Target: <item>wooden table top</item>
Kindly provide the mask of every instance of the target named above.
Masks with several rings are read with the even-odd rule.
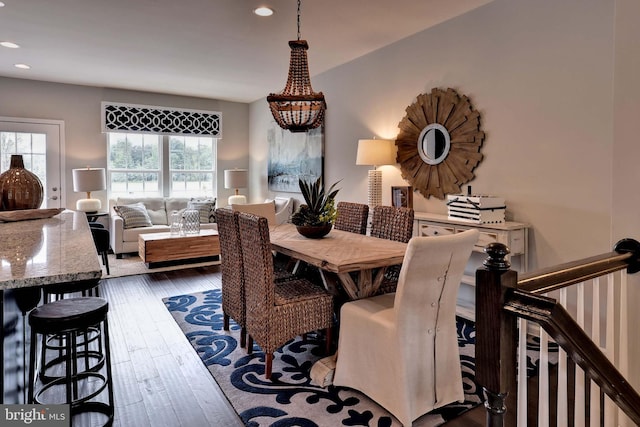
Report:
[[[309,239],[299,234],[293,224],[283,224],[270,227],[270,236],[272,248],[276,251],[334,273],[342,273],[387,266],[401,264],[408,244],[399,242],[333,229],[327,236],[320,239]]]

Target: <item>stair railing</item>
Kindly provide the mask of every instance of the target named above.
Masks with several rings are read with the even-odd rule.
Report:
[[[504,244],[492,243],[485,248],[488,257],[476,274],[476,380],[483,388],[488,427],[537,425],[542,426],[595,426],[624,425],[628,420],[640,426],[640,395],[628,382],[621,371],[626,369],[626,275],[640,271],[640,243],[631,239],[624,239],[617,243],[612,252],[524,274],[519,279],[517,271],[511,270],[507,257],[509,250]],[[531,323],[540,329],[540,346],[538,370],[535,379],[539,387],[537,393],[526,394],[531,382],[526,375],[527,338],[531,338]],[[547,364],[547,341],[558,347],[558,359],[551,377]],[[592,306],[585,305],[584,284],[589,281],[595,282],[591,293]],[[571,304],[567,304],[567,290],[575,288],[577,296]],[[600,313],[600,293],[606,293],[605,316]],[[615,358],[611,336],[617,336],[618,346],[622,349]],[[589,329],[585,327],[585,313],[591,313]],[[538,408],[537,414],[526,413],[531,406]],[[604,277],[606,282],[603,292],[599,284]],[[530,403],[536,394],[540,401],[535,404]],[[555,396],[549,394],[550,382],[555,392]],[[572,316],[569,309],[572,304],[576,313]],[[559,293],[559,300],[548,295]],[[600,330],[605,330],[606,338],[600,336]],[[620,413],[611,409],[615,404]],[[621,316],[614,320],[614,312]],[[618,336],[613,330],[618,325]],[[614,294],[619,298],[614,303]]]

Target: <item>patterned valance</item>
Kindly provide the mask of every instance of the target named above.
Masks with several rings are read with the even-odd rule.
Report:
[[[102,102],[102,132],[124,132],[200,136],[208,136],[218,138],[222,138],[222,130],[221,113],[219,112],[142,105]]]

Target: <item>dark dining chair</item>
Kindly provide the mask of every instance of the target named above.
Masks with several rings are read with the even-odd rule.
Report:
[[[222,291],[223,329],[229,331],[230,317],[241,327],[240,340],[241,348],[246,346],[246,332],[244,286],[244,279],[238,222],[238,212],[222,208],[215,211],[220,243],[220,251]]]
[[[413,234],[414,210],[410,208],[386,206],[376,206],[373,210],[371,231],[370,236],[407,243],[411,238]],[[401,265],[395,265],[387,268],[382,282],[377,293],[386,293],[395,292]]]
[[[294,337],[318,330],[325,330],[327,354],[331,348],[333,316],[333,297],[323,289],[304,279],[294,279],[277,283],[274,279],[273,259],[267,219],[248,213],[239,213],[239,225],[245,283],[245,298],[246,328],[248,336],[247,350],[251,353],[254,341],[259,345],[265,354],[265,377],[270,380],[272,369],[273,355],[276,350]]]
[[[244,287],[245,283],[239,225],[238,218],[240,211],[224,208],[216,209],[216,216],[220,241],[222,290],[223,329],[228,332],[231,318],[241,327],[240,338],[240,344],[243,349],[246,345],[246,328],[245,295]],[[294,275],[282,268],[274,267],[274,280],[279,283],[294,279]]]
[[[335,229],[361,234],[366,234],[369,209],[369,205],[342,201],[336,205],[337,215],[334,226]]]

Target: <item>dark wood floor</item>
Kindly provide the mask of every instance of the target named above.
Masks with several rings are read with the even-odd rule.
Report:
[[[215,266],[109,279],[101,281],[101,295],[109,300],[109,317],[115,408],[114,427],[146,427],[243,426],[236,413],[163,304],[162,298],[220,287],[219,267]],[[5,403],[23,403],[23,335],[22,317],[9,291],[5,296],[5,331],[9,332],[5,340]],[[96,426],[104,424],[104,417],[97,415],[74,417],[74,425]]]
[[[244,426],[232,407],[163,304],[161,298],[221,287],[218,266],[214,266],[102,280],[102,295],[108,299],[110,306],[109,317],[116,412],[114,427],[145,427]],[[465,427],[484,426],[484,408],[478,408],[467,415],[446,424],[453,427]],[[100,425],[97,420],[88,424]]]
[[[110,323],[116,409],[115,427],[149,427],[238,426],[243,425],[215,381],[166,309],[161,298],[220,287],[220,275],[215,267],[209,267],[110,279],[104,280],[102,290],[110,305]]]

